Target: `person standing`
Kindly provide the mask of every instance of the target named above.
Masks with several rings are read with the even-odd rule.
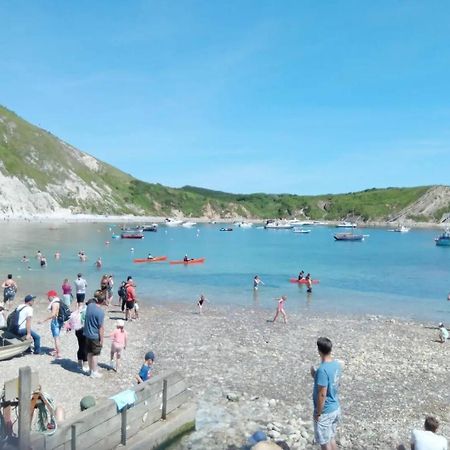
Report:
[[[66,306],[70,308],[72,296],[72,288],[70,284],[68,279],[66,277],[63,282],[62,287],[61,285],[63,295],[62,299],[66,305]]]
[[[59,313],[61,301],[58,296],[56,291],[52,290],[47,293],[49,303],[48,310],[50,311],[50,315],[39,323],[43,323],[50,320],[50,328],[52,336],[54,339],[55,349],[51,354],[57,359],[61,358],[61,353],[60,336],[61,330],[64,324],[60,317]]]
[[[436,434],[436,432],[439,426],[439,421],[435,417],[431,416],[425,417],[424,430],[413,430],[411,438],[411,450],[447,450],[448,446],[447,439],[443,436]]]
[[[85,373],[89,372],[87,353],[86,344],[86,339],[83,333],[85,317],[86,309],[86,305],[82,304],[80,308],[72,312],[69,324],[71,329],[75,330],[75,334],[77,338],[78,344],[77,357],[79,369]]]
[[[33,308],[34,300],[36,296],[28,294],[24,299],[24,303],[18,306],[17,309],[19,313],[18,316],[18,320],[14,334],[17,334],[19,336],[24,336],[28,339],[33,339],[34,345],[34,354],[41,354],[40,340],[40,336],[36,332],[31,329],[31,323],[33,315]]]
[[[260,279],[258,275],[255,275],[254,279],[253,280],[253,288],[256,292],[258,289],[260,284],[264,285],[263,281]]]
[[[127,279],[126,290],[127,298],[126,303],[125,316],[125,320],[133,319],[132,315],[134,311],[136,299],[136,294],[134,281],[130,275]]]
[[[278,298],[274,299],[277,300],[277,308],[276,313],[274,317],[273,322],[277,322],[276,321],[280,313],[282,314],[284,321],[285,324],[287,324],[287,317],[284,309],[284,305],[287,299],[287,297],[288,296],[284,295],[277,299]]]
[[[113,295],[114,283],[114,278],[112,274],[111,273],[108,277],[107,288],[108,296],[107,300],[109,305],[111,305],[113,304],[113,300],[114,294]]]
[[[2,284],[2,288],[4,289],[3,296],[5,306],[9,311],[9,304],[13,302],[15,298],[15,296],[17,292],[17,285],[15,281],[13,278],[12,274],[8,274],[6,279]]]
[[[83,278],[81,273],[78,273],[77,278],[74,282],[76,291],[77,305],[79,307],[84,303],[85,299],[87,284],[86,280]]]
[[[86,310],[83,333],[86,339],[86,344],[88,363],[90,371],[90,376],[93,378],[100,378],[103,376],[97,371],[98,357],[102,350],[104,335],[104,312],[99,303],[100,299],[95,298],[89,301]]]
[[[336,450],[337,446],[335,438],[337,427],[340,421],[340,405],[338,397],[339,384],[342,370],[340,363],[334,360],[331,354],[332,350],[332,344],[331,340],[325,337],[320,337],[317,341],[318,352],[320,356],[321,362],[318,368],[311,367],[311,374],[314,379],[313,397],[314,409],[314,428],[315,440],[320,446],[322,450]]]
[[[119,304],[121,307],[121,311],[124,312],[125,312],[126,301],[127,299],[126,286],[127,282],[126,281],[122,281],[120,286],[118,290]]]

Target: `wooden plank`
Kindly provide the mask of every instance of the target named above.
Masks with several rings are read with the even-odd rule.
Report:
[[[19,378],[14,378],[16,379],[9,380],[5,382],[4,387],[5,392],[4,397],[4,401],[13,401],[19,397]],[[37,372],[31,372],[31,390],[34,391],[39,388],[39,377]]]
[[[162,420],[166,420],[167,412],[167,404],[168,388],[168,384],[167,379],[164,379],[163,382],[162,402],[162,412],[161,416]]]
[[[19,368],[19,387],[18,391],[19,405],[18,407],[19,411],[19,423],[18,427],[19,443],[19,450],[29,450],[31,438],[31,415],[30,411],[31,403],[31,368],[27,366]]]

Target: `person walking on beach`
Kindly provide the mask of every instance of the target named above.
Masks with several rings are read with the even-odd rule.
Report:
[[[124,330],[124,321],[120,319],[116,323],[116,328],[111,334],[111,339],[112,337],[110,356],[111,358],[110,365],[117,373],[120,367],[120,363],[121,355],[122,351],[126,349],[128,341],[128,335],[126,330]]]
[[[411,437],[411,450],[448,450],[448,445],[447,440],[444,436],[436,434],[436,432],[439,426],[439,421],[435,417],[431,416],[425,417],[424,430],[413,430]]]
[[[12,274],[8,274],[6,279],[2,284],[2,288],[4,289],[3,294],[3,299],[5,306],[6,309],[9,310],[9,306],[14,300],[18,289],[16,283],[13,279],[13,278]]]
[[[52,336],[54,339],[55,349],[51,354],[57,359],[61,358],[61,354],[60,335],[64,323],[59,313],[60,313],[61,301],[58,296],[56,291],[52,290],[47,293],[49,303],[48,308],[50,315],[39,323],[43,323],[50,320],[50,328]]]
[[[144,363],[141,368],[138,375],[136,377],[137,383],[141,383],[145,382],[149,380],[152,374],[153,366],[155,359],[155,355],[153,351],[150,351],[145,354],[144,359]]]
[[[113,304],[113,299],[114,295],[113,291],[114,287],[114,278],[112,274],[111,273],[108,277],[107,284],[107,298],[108,304]]]
[[[86,339],[86,345],[89,369],[90,371],[90,377],[95,378],[101,378],[102,376],[98,371],[98,357],[100,354],[102,349],[104,336],[104,318],[105,314],[99,303],[100,299],[90,299],[86,309],[83,333]]]
[[[131,276],[129,276],[127,280],[126,289],[127,298],[126,301],[125,316],[125,320],[128,321],[129,319],[133,320],[132,313],[134,317],[133,313],[135,308],[136,296],[135,285],[133,280]]]
[[[209,301],[205,298],[204,294],[201,294],[199,300],[198,299],[197,305],[199,308],[199,313],[201,316],[203,309],[203,305]]]
[[[67,278],[65,278],[63,282],[61,287],[62,291],[63,294],[62,299],[66,306],[70,308],[72,297],[72,288]]]
[[[257,291],[260,284],[264,285],[263,281],[257,276],[259,275],[255,275],[254,279],[253,280],[253,288],[256,292]]]
[[[120,307],[121,305],[121,311],[124,312],[125,312],[126,300],[127,299],[126,286],[127,282],[126,281],[122,281],[120,286],[118,290],[119,304]]]
[[[279,298],[274,299],[278,301],[276,313],[273,320],[274,324],[277,319],[280,313],[282,314],[284,321],[285,324],[287,324],[287,317],[284,309],[284,305],[287,299],[287,297],[288,296],[284,295]]]
[[[18,312],[17,324],[14,324],[13,328],[13,333],[19,336],[25,336],[27,340],[33,339],[34,345],[34,354],[41,354],[41,349],[40,344],[41,340],[40,336],[34,331],[31,329],[31,325],[33,314],[33,308],[34,300],[36,296],[29,294],[24,299],[24,303],[16,308]]]
[[[313,395],[314,411],[314,431],[316,443],[320,445],[321,450],[336,450],[337,446],[335,438],[337,427],[340,421],[340,403],[338,398],[339,384],[342,370],[340,363],[334,360],[331,354],[332,350],[332,344],[331,340],[325,337],[320,337],[317,341],[317,346],[321,361],[318,368],[311,367],[311,375],[314,379]]]
[[[69,325],[72,330],[75,330],[75,334],[78,342],[78,346],[77,355],[78,365],[81,371],[85,373],[89,372],[87,353],[86,344],[86,339],[83,333],[85,317],[86,309],[86,305],[83,303],[80,308],[73,311],[70,317]]]
[[[439,339],[441,343],[445,343],[449,338],[449,333],[447,329],[442,322],[439,325]]]
[[[84,303],[85,299],[87,284],[86,280],[83,278],[81,273],[78,273],[77,278],[74,282],[76,292],[76,296],[78,308],[83,303]]]

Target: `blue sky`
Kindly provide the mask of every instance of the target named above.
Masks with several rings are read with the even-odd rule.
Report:
[[[173,186],[193,185],[234,192],[286,192],[310,194],[353,191],[373,187],[424,185],[449,182],[450,152],[450,3],[442,1],[270,1],[259,0],[193,1],[36,1],[2,0],[0,12],[0,103],[77,147],[141,179]]]

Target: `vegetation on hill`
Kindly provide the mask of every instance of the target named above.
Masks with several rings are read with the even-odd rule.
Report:
[[[371,189],[361,192],[333,195],[304,196],[287,194],[277,195],[258,193],[246,195],[229,193],[188,186],[179,189],[143,182],[74,148],[46,131],[32,125],[5,108],[0,107],[0,172],[7,178],[15,177],[29,189],[31,198],[37,192],[50,194],[60,207],[70,209],[76,213],[121,214],[127,213],[166,216],[177,214],[194,217],[238,217],[259,218],[290,217],[335,220],[354,218],[361,220],[388,220],[394,218],[403,210],[414,204],[434,187]],[[446,211],[447,204],[443,205],[431,214],[425,215],[428,220],[438,220]],[[421,211],[415,214],[423,215]]]

